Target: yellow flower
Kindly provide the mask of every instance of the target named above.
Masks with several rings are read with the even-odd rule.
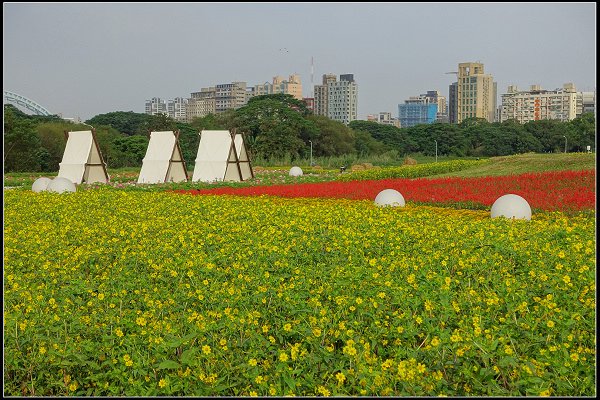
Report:
[[[280,361],[285,362],[289,359],[288,355],[284,352],[282,352],[281,354],[280,352],[279,359]]]
[[[160,379],[159,383],[159,387],[163,388],[164,387],[167,385],[167,381],[163,378],[161,379]]]
[[[336,374],[336,378],[338,381],[338,385],[342,385],[346,379],[345,375],[341,372],[340,372]]]
[[[257,360],[253,358],[249,360],[248,363],[248,364],[252,366],[256,366],[257,364]]]
[[[289,330],[290,332],[292,327],[290,323],[286,323],[284,326],[284,330],[289,332]]]
[[[555,323],[551,320],[550,319],[547,323],[547,326],[551,328],[555,326]]]
[[[123,333],[121,329],[120,328],[116,328],[115,330],[115,334],[119,337],[122,337],[123,335]]]
[[[315,336],[317,337],[321,336],[322,330],[318,328],[314,328],[312,331],[314,335]]]
[[[208,354],[212,353],[211,352],[211,347],[208,345],[204,345],[202,348],[203,353]]]
[[[105,296],[103,293],[99,293],[97,297],[98,297],[99,300],[103,300],[105,297]]]

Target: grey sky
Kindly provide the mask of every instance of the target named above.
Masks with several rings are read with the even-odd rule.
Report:
[[[554,89],[572,81],[578,90],[593,91],[596,86],[596,3],[182,3],[3,3],[3,89],[20,94],[65,117],[79,117],[84,120],[99,114],[115,111],[144,112],[145,99],[189,97],[190,93],[216,84],[242,80],[253,86],[270,80],[276,75],[300,74],[305,97],[311,94],[311,55],[314,59],[314,83],[319,84],[324,73],[353,74],[358,85],[359,119],[366,119],[367,114],[389,111],[397,117],[397,105],[428,90],[438,90],[446,96],[455,76],[445,72],[456,71],[459,62],[479,61],[498,84],[498,94],[505,93],[509,84],[516,84],[521,90],[538,83],[545,89]]]

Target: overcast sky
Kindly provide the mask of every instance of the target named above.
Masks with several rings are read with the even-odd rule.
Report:
[[[87,119],[99,114],[116,111],[144,112],[145,100],[156,96],[166,100],[178,97],[190,98],[190,93],[217,84],[243,80],[250,86],[270,81],[276,75],[287,77],[294,72],[300,74],[306,98],[311,94],[311,57],[314,57],[314,83],[319,84],[324,73],[353,74],[358,85],[358,115],[363,120],[369,114],[388,111],[397,116],[397,106],[409,97],[437,89],[445,96],[456,76],[445,72],[456,71],[460,62],[483,62],[485,73],[493,75],[501,95],[511,83],[524,90],[534,83],[545,89],[555,89],[570,81],[582,92],[596,89],[596,3],[581,3],[72,3],[3,3],[3,89],[24,96],[65,117]]]

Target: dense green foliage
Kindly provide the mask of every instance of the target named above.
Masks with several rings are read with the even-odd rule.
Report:
[[[419,125],[407,128],[399,128],[367,121],[354,121],[347,125],[322,116],[313,115],[302,102],[289,95],[278,94],[253,97],[244,107],[224,113],[196,118],[190,123],[178,122],[164,115],[152,115],[120,111],[97,115],[82,124],[65,121],[57,116],[45,117],[26,115],[10,104],[4,106],[4,154],[5,172],[15,171],[48,172],[58,170],[65,145],[64,131],[95,128],[97,139],[107,166],[114,168],[141,166],[148,142],[148,133],[154,130],[178,130],[184,159],[189,167],[193,166],[199,143],[199,132],[204,129],[229,129],[245,135],[251,159],[267,162],[276,159],[293,161],[315,157],[339,157],[351,159],[378,157],[385,154],[400,161],[409,154],[432,156],[438,155],[448,157],[489,157],[533,152],[542,153],[556,153],[565,151],[565,143],[568,152],[584,152],[588,146],[595,147],[595,119],[593,113],[587,113],[569,122],[546,120],[520,124],[515,121],[506,121],[502,123],[489,123],[481,119],[469,119],[458,125],[440,123]]]

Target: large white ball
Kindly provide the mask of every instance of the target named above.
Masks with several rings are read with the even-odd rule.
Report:
[[[393,189],[385,189],[380,192],[376,197],[374,201],[377,206],[388,206],[397,207],[395,206],[404,207],[405,205],[405,200],[401,193]]]
[[[530,220],[532,214],[530,206],[526,200],[520,196],[513,194],[507,194],[498,198],[491,207],[491,218],[501,217]]]
[[[32,185],[32,191],[35,192],[39,192],[46,191],[48,186],[51,181],[51,179],[46,177],[41,177],[37,179],[36,179]]]
[[[66,192],[76,192],[76,186],[73,182],[66,178],[62,177],[55,177],[48,185],[47,190],[53,192],[61,193]]]
[[[303,172],[301,168],[297,166],[294,166],[290,169],[289,174],[291,176],[302,176],[303,174]]]

